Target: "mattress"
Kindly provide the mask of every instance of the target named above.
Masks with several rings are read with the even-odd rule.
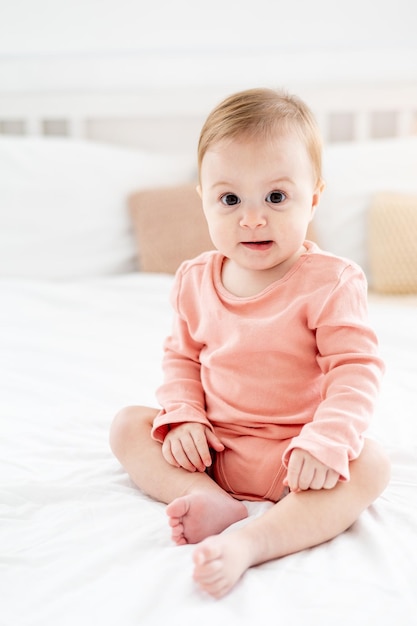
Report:
[[[347,532],[323,545],[249,569],[230,593],[218,601],[200,591],[192,580],[192,546],[175,546],[171,540],[164,506],[139,492],[112,454],[108,442],[109,427],[115,413],[126,404],[155,404],[155,390],[161,381],[162,341],[170,329],[171,311],[168,302],[172,276],[134,272],[110,277],[63,281],[1,278],[0,337],[0,494],[0,624],[6,626],[106,626],[218,624],[271,624],[332,626],[382,624],[415,625],[417,617],[417,408],[417,297],[370,296],[370,316],[378,334],[387,372],[370,434],[384,444],[392,460],[392,479],[387,489]],[[247,503],[250,518],[265,511],[271,503]]]

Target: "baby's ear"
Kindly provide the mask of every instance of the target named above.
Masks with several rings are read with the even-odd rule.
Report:
[[[319,204],[321,196],[325,188],[325,182],[321,179],[318,183],[314,191],[312,201],[312,214],[313,216],[316,209]]]
[[[200,184],[198,184],[196,188],[196,190],[200,198],[202,198],[202,190]]]

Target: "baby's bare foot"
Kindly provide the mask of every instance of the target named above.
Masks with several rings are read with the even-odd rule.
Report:
[[[198,543],[211,535],[216,535],[232,524],[247,517],[248,513],[245,505],[225,493],[219,492],[208,493],[204,492],[197,492],[176,499],[167,506],[166,511],[169,517],[169,522],[172,529],[172,539],[178,545]]]
[[[215,598],[220,598],[230,591],[243,574],[253,563],[250,543],[241,540],[239,533],[232,532],[207,538],[195,549],[193,557],[195,566],[194,573],[194,579],[201,588]]]

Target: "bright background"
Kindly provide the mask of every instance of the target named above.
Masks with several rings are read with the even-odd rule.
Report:
[[[351,0],[344,2],[332,0],[217,0],[40,0],[0,0],[0,90],[5,91],[87,89],[121,89],[137,90],[142,87],[176,85],[194,87],[216,85],[234,88],[262,85],[293,87],[302,84],[377,82],[381,79],[404,83],[417,80],[417,3],[413,0]]]

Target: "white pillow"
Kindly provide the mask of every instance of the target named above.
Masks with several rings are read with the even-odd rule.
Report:
[[[326,145],[323,156],[323,170],[326,186],[314,220],[317,238],[321,246],[329,251],[356,261],[365,271],[371,285],[373,280],[369,270],[368,248],[368,213],[374,194],[383,191],[389,191],[409,193],[417,192],[417,137],[378,139],[360,142],[334,144]]]
[[[31,278],[82,278],[133,271],[137,252],[127,208],[127,196],[138,188],[192,181],[195,173],[194,160],[187,156],[162,155],[79,140],[48,138],[0,138],[0,276]]]

